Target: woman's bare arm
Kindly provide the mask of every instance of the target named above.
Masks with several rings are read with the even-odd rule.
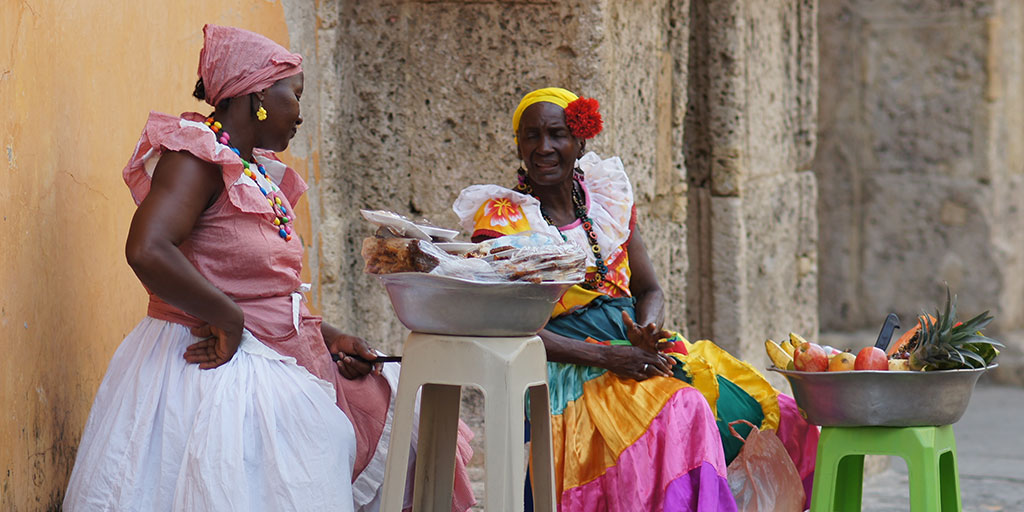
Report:
[[[244,320],[242,310],[228,297],[200,274],[177,247],[186,240],[200,215],[219,195],[223,188],[220,168],[183,152],[168,152],[163,155],[155,168],[150,190],[133,217],[125,249],[127,261],[142,283],[165,302],[209,324],[199,335],[213,336],[190,347],[186,353],[186,360],[207,369],[229,361],[240,341]]]
[[[664,293],[659,283],[652,263],[649,257],[638,226],[632,231],[632,237],[627,248],[631,273],[630,282],[630,292],[636,300],[636,324],[643,326],[654,324],[659,330],[663,326],[665,315],[664,310],[665,306]]]

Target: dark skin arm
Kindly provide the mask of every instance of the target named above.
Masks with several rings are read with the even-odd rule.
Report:
[[[627,247],[631,274],[630,281],[630,292],[636,300],[636,311],[637,323],[654,329],[660,332],[664,321],[665,313],[664,293],[658,282],[653,265],[649,257],[638,226],[633,229],[631,241]]]
[[[636,229],[628,247],[631,273],[630,292],[637,298],[636,313],[640,321],[638,325],[623,311],[623,319],[629,339],[633,346],[613,346],[599,345],[559,335],[545,329],[538,333],[544,343],[548,361],[605,368],[625,378],[644,380],[654,375],[670,376],[675,360],[658,352],[670,344],[659,340],[669,337],[670,333],[661,329],[664,318],[664,294],[657,281],[653,266],[648,256],[638,229]],[[477,243],[486,240],[487,236],[476,236],[471,239]]]
[[[636,314],[639,321],[635,323],[625,311],[622,315],[628,337],[633,346],[609,346],[597,345],[557,335],[546,330],[540,333],[550,361],[595,366],[605,368],[623,377],[642,380],[657,374],[669,376],[675,360],[658,352],[670,343],[660,342],[671,334],[660,328],[664,320],[664,294],[658,282],[638,228],[633,231],[632,238],[627,248],[629,254],[631,275],[630,282],[630,291],[636,299]],[[644,363],[649,365],[644,373]]]
[[[207,323],[203,326],[192,330],[192,334],[204,339],[188,347],[185,354],[186,361],[199,364],[202,369],[214,368],[229,361],[240,344],[244,321],[244,313],[230,298],[205,279],[185,257],[178,248],[187,238],[200,215],[221,193],[223,185],[219,168],[183,152],[168,152],[163,155],[155,168],[149,193],[139,206],[132,220],[125,251],[128,262],[140,280],[147,288],[169,304]]]
[[[154,172],[150,191],[133,218],[126,245],[126,254],[129,264],[146,287],[166,302],[205,322],[203,326],[192,329],[192,334],[203,339],[187,348],[185,358],[187,362],[199,364],[202,369],[217,367],[229,361],[240,343],[244,320],[242,310],[226,295],[206,280],[184,256],[178,248],[189,235],[202,212],[215,201],[224,188],[219,168],[183,152],[168,152],[163,155]],[[321,323],[321,330],[328,348],[333,353],[354,354],[370,361],[378,357],[363,339],[345,334],[326,323]],[[338,362],[339,373],[350,379],[358,378],[374,370],[374,365],[361,362],[349,356]]]

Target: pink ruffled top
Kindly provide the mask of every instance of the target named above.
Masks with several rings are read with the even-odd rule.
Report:
[[[179,248],[204,277],[238,303],[245,315],[245,326],[259,340],[282,355],[292,357],[315,376],[332,384],[337,392],[337,403],[349,416],[356,431],[358,448],[354,476],[358,474],[370,461],[385,425],[391,388],[383,378],[371,377],[349,381],[340,376],[325,345],[320,328],[321,318],[310,313],[299,295],[303,248],[298,236],[287,241],[278,235],[278,228],[273,225],[274,213],[253,179],[245,176],[240,158],[227,147],[217,142],[214,133],[203,123],[204,117],[196,113],[187,113],[179,117],[153,112],[150,116],[132,157],[122,174],[137,204],[144,200],[150,189],[152,174],[160,157],[167,151],[184,151],[221,167],[225,191],[198,219],[189,237]],[[254,155],[281,190],[287,211],[293,212],[292,206],[308,188],[302,178],[268,151],[255,150]],[[190,326],[201,325],[199,320],[170,305],[151,293],[148,314],[152,317]]]

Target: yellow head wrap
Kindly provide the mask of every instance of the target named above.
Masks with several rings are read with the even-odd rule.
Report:
[[[521,116],[525,109],[536,103],[543,102],[547,102],[555,104],[565,109],[569,103],[578,99],[577,95],[565,89],[553,87],[534,90],[523,97],[515,111],[513,118],[513,127],[514,137],[517,132]]]

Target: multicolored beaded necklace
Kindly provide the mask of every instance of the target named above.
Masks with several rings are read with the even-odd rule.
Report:
[[[279,236],[289,242],[292,238],[292,228],[287,224],[292,220],[280,197],[280,189],[268,175],[263,165],[257,162],[251,163],[240,156],[240,151],[231,145],[229,133],[223,129],[221,123],[217,121],[211,116],[205,120],[205,125],[211,129],[218,137],[218,142],[226,146],[239,157],[243,165],[243,173],[253,181],[268,201],[275,214],[273,224],[277,227]],[[254,165],[265,183],[261,184],[256,174],[251,170]]]
[[[584,174],[578,167],[573,170],[573,178],[572,199],[574,207],[574,215],[581,223],[595,258],[596,273],[579,286],[589,290],[596,290],[602,283],[608,271],[606,264],[603,260],[600,247],[597,241],[597,236],[593,229],[593,223],[587,211],[583,188]],[[518,172],[519,182],[514,188],[518,192],[535,196],[533,193],[532,186],[527,182],[525,169],[520,168]],[[548,224],[558,228],[541,205],[541,215]],[[564,241],[568,241],[566,234],[559,232]]]

